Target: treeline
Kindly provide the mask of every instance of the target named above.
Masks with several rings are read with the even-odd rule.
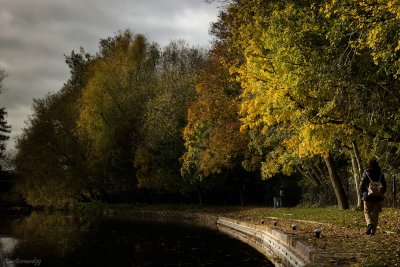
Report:
[[[9,140],[10,127],[8,124],[6,119],[7,113],[6,109],[4,107],[0,107],[0,178],[4,176],[6,174],[2,174],[8,166],[7,157],[5,153],[5,144],[7,140]],[[6,73],[4,69],[0,69],[0,95],[4,90],[3,81],[6,77]]]
[[[348,194],[357,190],[364,161],[376,155],[388,177],[399,174],[400,120],[399,116],[400,30],[400,2],[387,0],[371,1],[282,1],[240,0],[228,2],[209,32],[214,36],[211,49],[207,51],[179,42],[172,42],[164,48],[151,44],[141,35],[134,35],[128,31],[100,41],[99,52],[94,55],[73,52],[66,58],[72,75],[59,92],[34,102],[34,113],[17,144],[16,169],[18,176],[18,189],[30,205],[65,206],[81,201],[154,201],[154,197],[162,195],[186,196],[196,194],[200,203],[205,193],[236,192],[243,204],[245,187],[259,188],[262,180],[285,176],[301,176],[303,192],[314,191],[313,201],[323,197],[318,195],[327,184],[334,193],[339,207],[345,209],[349,207]],[[359,193],[356,204],[361,205]],[[259,189],[256,194],[266,193]]]
[[[5,107],[0,107],[0,209],[3,206],[12,205],[21,203],[20,197],[16,194],[10,193],[12,189],[13,179],[13,175],[10,169],[12,168],[12,164],[10,155],[6,153],[6,143],[9,139],[9,135],[11,131],[10,126],[7,121],[7,112]],[[6,74],[5,70],[0,68],[0,95],[4,92],[5,88],[4,87],[3,82],[7,75]]]

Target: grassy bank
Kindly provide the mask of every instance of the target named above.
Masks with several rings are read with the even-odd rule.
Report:
[[[269,208],[245,208],[238,211],[245,216],[257,216],[274,217],[282,219],[301,220],[310,221],[327,224],[331,224],[339,227],[364,228],[365,224],[363,211],[353,210],[355,209],[341,210],[336,207],[315,208],[297,207],[292,208],[273,209]],[[379,224],[381,229],[385,231],[400,233],[400,227],[399,223],[400,213],[400,209],[388,208],[384,208],[380,216],[380,220]]]
[[[336,207],[313,208],[304,207],[282,208],[277,209],[266,207],[251,207],[229,206],[210,206],[188,205],[152,205],[108,204],[92,202],[94,203],[77,204],[73,209],[78,212],[95,215],[112,215],[116,216],[129,215],[131,210],[138,210],[142,209],[149,210],[161,210],[183,212],[198,212],[214,214],[224,216],[240,218],[246,220],[256,221],[268,218],[273,219],[296,221],[305,221],[312,223],[328,224],[339,227],[346,227],[364,229],[365,225],[364,216],[362,211],[352,209],[346,210],[341,210]],[[399,222],[400,214],[400,209],[388,208],[384,208],[380,216],[380,220],[379,224],[382,231],[400,233],[400,226]]]

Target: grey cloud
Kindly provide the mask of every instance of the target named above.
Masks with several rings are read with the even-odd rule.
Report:
[[[0,19],[0,68],[4,68],[9,75],[3,83],[8,90],[0,95],[0,107],[5,106],[9,114],[8,121],[12,126],[13,136],[20,133],[24,123],[31,111],[32,99],[44,97],[48,92],[54,92],[60,89],[68,78],[69,72],[64,60],[64,55],[83,47],[87,51],[94,54],[97,50],[99,40],[113,35],[120,30],[130,29],[137,33],[142,33],[146,35],[150,42],[157,42],[162,46],[175,39],[184,39],[192,44],[207,45],[211,38],[207,35],[210,22],[216,20],[218,11],[216,6],[205,4],[203,0],[33,0],[1,0]],[[13,143],[8,146],[13,147]]]

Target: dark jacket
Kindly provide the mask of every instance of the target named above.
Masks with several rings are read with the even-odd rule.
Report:
[[[363,174],[360,185],[360,190],[362,197],[363,201],[381,201],[383,200],[383,196],[368,196],[368,188],[370,181],[370,179],[375,182],[380,181],[383,187],[383,191],[385,194],[387,189],[386,182],[383,172],[382,174],[379,170],[370,169],[366,169]]]

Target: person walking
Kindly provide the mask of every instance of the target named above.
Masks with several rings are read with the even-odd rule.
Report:
[[[382,207],[382,202],[387,189],[386,184],[386,180],[376,159],[374,157],[368,161],[367,167],[363,174],[360,185],[360,190],[364,204],[364,214],[367,225],[366,235],[374,235],[376,232],[379,217]]]
[[[282,207],[280,208],[285,207],[283,206],[287,203],[284,202],[285,194],[285,189],[283,185],[281,185],[279,191],[279,207]]]

